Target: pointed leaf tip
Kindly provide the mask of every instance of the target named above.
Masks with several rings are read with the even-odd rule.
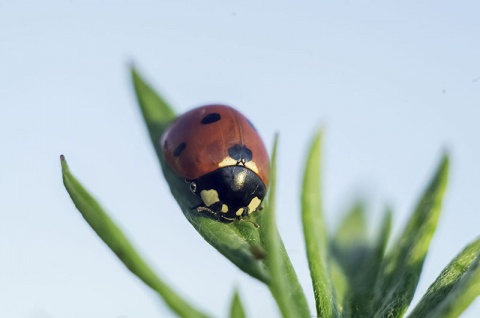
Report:
[[[245,318],[245,311],[243,307],[242,303],[238,290],[235,290],[233,295],[232,298],[230,308],[230,318]]]
[[[179,317],[194,317],[203,318],[209,317],[192,306],[172,289],[161,279],[155,273],[140,255],[121,230],[103,209],[98,202],[82,185],[72,174],[69,170],[65,160],[62,160],[62,173],[64,185],[74,204],[85,220],[90,226],[105,243],[116,255],[130,271],[161,296],[172,310],[177,313]]]
[[[264,282],[268,282],[270,275],[266,269],[260,252],[256,255],[250,251],[251,244],[260,244],[259,230],[255,228],[255,215],[251,223],[243,222],[234,222],[226,224],[193,212],[191,207],[198,203],[197,198],[193,197],[191,192],[186,183],[166,164],[159,141],[163,132],[176,117],[175,112],[163,99],[142,77],[136,69],[131,68],[131,77],[139,105],[149,132],[152,144],[155,149],[165,177],[172,193],[187,219],[203,238],[210,244],[242,270],[254,277]]]
[[[448,169],[450,160],[450,157],[448,152],[444,151],[441,158],[441,162],[440,166],[442,170],[444,169]]]
[[[135,72],[136,72],[136,70],[135,61],[132,59],[130,59],[127,63],[128,67],[132,73]]]
[[[322,129],[318,129],[311,142],[304,169],[301,199],[301,216],[304,235],[305,245],[315,299],[317,315],[323,317],[331,317],[336,315],[338,311],[336,305],[334,292],[332,284],[332,278],[329,271],[327,261],[329,259],[328,240],[328,235],[322,208],[321,185],[321,153]]]
[[[62,172],[63,176],[66,172],[68,172],[69,169],[68,164],[66,158],[62,153],[60,156],[60,160]]]
[[[270,174],[270,184],[264,209],[257,219],[260,224],[260,236],[266,251],[266,256],[265,263],[271,275],[271,279],[269,283],[270,290],[278,305],[283,317],[309,317],[308,305],[304,293],[280,236],[275,221],[276,165],[276,160],[278,140],[278,134],[276,134],[274,140],[274,144],[271,157]]]
[[[161,95],[159,95],[137,70],[134,66],[131,69],[131,78],[138,102],[153,143],[155,148],[158,147],[157,143],[166,127],[176,118],[175,113],[172,108],[164,99]]]
[[[404,314],[413,296],[418,283],[428,249],[437,225],[448,180],[449,164],[449,156],[444,153],[432,178],[417,203],[416,207],[402,233],[400,237],[392,246],[385,258],[377,281],[374,301],[375,317],[382,317],[387,313],[393,313],[400,316]]]

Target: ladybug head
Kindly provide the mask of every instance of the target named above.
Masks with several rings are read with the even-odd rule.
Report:
[[[230,166],[220,168],[197,179],[189,181],[191,191],[202,199],[202,203],[197,210],[201,210],[210,212],[220,219],[227,221],[231,221],[247,215],[257,210],[264,198],[266,193],[266,187],[257,174],[245,167],[240,165]]]

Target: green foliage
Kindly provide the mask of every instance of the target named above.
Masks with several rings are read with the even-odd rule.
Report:
[[[158,277],[150,267],[142,258],[116,224],[110,218],[100,205],[87,191],[75,177],[71,174],[63,154],[61,157],[62,174],[64,185],[76,207],[90,226],[132,273],[142,280],[147,285],[158,293],[164,300],[171,309],[181,317],[209,317],[193,307],[183,299]]]
[[[247,222],[235,222],[226,224],[192,211],[191,207],[198,204],[198,198],[192,194],[187,184],[173,172],[165,162],[160,146],[161,135],[169,124],[174,118],[174,112],[163,99],[159,97],[147,83],[141,78],[136,70],[132,68],[132,79],[142,113],[150,134],[152,144],[155,149],[165,177],[172,193],[187,219],[203,238],[233,263],[248,274],[264,282],[269,282],[269,274],[263,260],[259,260],[252,251],[262,245],[259,231],[253,223]],[[255,222],[255,215],[251,220]]]
[[[301,201],[302,205],[302,217],[305,242],[316,305],[316,309],[318,317],[333,317],[340,316],[335,301],[332,281],[328,266],[329,252],[327,231],[323,215],[321,198],[320,173],[321,133],[319,132],[314,138],[309,155],[308,155],[305,169]]]
[[[244,318],[246,317],[244,309],[239,295],[237,291],[235,289],[235,291],[232,298],[230,309],[230,318]]]
[[[451,261],[429,288],[409,317],[456,317],[463,312],[480,293],[480,238],[470,244],[458,255]]]
[[[401,317],[406,311],[412,299],[417,285],[430,242],[436,228],[441,209],[441,205],[447,182],[449,162],[448,157],[444,155],[436,172],[433,179],[425,191],[400,238],[393,245],[392,250],[388,252],[382,263],[374,294],[373,307],[376,317],[384,317],[390,315]]]
[[[347,278],[349,283],[348,290],[342,302],[343,311],[342,316],[347,317],[368,317],[371,313],[371,300],[373,299],[374,287],[384,254],[389,235],[391,224],[391,212],[387,211],[381,226],[374,240],[369,240],[367,234],[368,230],[366,225],[365,214],[365,208],[363,204],[359,202],[354,205],[341,224],[334,237],[330,242],[331,246],[332,256],[341,267]]]
[[[413,297],[420,275],[430,242],[436,228],[447,183],[449,162],[448,155],[444,155],[434,176],[421,197],[408,223],[398,239],[394,240],[390,250],[386,251],[392,220],[392,212],[387,209],[384,219],[373,238],[369,238],[365,205],[357,201],[334,234],[329,235],[323,214],[320,177],[321,167],[321,131],[314,136],[306,161],[301,199],[301,217],[317,317],[403,317]],[[176,116],[172,108],[147,84],[136,70],[132,68],[132,79],[138,102],[165,178],[185,217],[204,239],[241,270],[267,285],[280,310],[282,317],[312,317],[306,298],[280,236],[275,219],[276,165],[277,137],[274,144],[271,159],[270,187],[262,212],[253,214],[250,219],[225,224],[190,209],[198,203],[198,199],[190,191],[187,184],[166,165],[160,146],[161,135]],[[133,273],[161,296],[169,307],[180,317],[208,317],[183,299],[161,280],[141,257],[126,237],[97,202],[71,174],[63,155],[61,159],[64,185],[75,205],[89,225],[127,267]],[[458,317],[480,293],[480,238],[463,250],[442,272],[408,317]],[[236,290],[231,301],[230,318],[246,318],[244,307]]]
[[[295,272],[286,252],[277,229],[275,219],[276,168],[277,139],[276,137],[272,154],[272,158],[270,176],[270,186],[266,204],[260,220],[260,229],[262,241],[267,252],[266,265],[270,272],[272,278],[269,285],[270,290],[278,305],[283,317],[305,317],[309,316],[309,309],[302,289],[299,283]]]

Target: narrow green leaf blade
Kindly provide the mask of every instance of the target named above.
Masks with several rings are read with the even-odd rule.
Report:
[[[382,262],[391,224],[391,214],[389,210],[386,215],[377,235],[376,239],[372,242],[368,239],[365,217],[365,206],[360,202],[354,205],[341,224],[331,244],[332,254],[333,258],[338,262],[346,276],[348,283],[348,289],[341,302],[343,310],[341,316],[348,317],[368,317],[372,311],[372,301],[374,288],[379,269]]]
[[[392,250],[388,253],[385,259],[377,282],[374,300],[375,317],[384,317],[390,315],[394,317],[402,317],[407,309],[413,297],[416,288],[431,239],[435,231],[440,213],[442,201],[447,184],[449,161],[447,155],[444,155],[437,170],[432,180],[420,200],[414,212],[400,238],[393,246]]]
[[[320,172],[321,132],[319,131],[315,136],[308,155],[304,174],[302,194],[301,198],[302,208],[302,218],[305,242],[308,260],[315,299],[317,315],[320,317],[335,317],[339,315],[335,301],[335,295],[328,267],[329,252],[328,245],[328,236],[323,215],[321,197]]]
[[[391,209],[387,209],[384,219],[381,226],[376,240],[375,249],[376,253],[375,254],[378,264],[378,268],[380,268],[387,246],[390,236],[392,221],[392,216],[393,214]]]
[[[149,266],[142,258],[116,224],[112,221],[99,204],[87,191],[75,177],[71,173],[65,159],[62,154],[61,158],[62,174],[64,185],[76,207],[90,226],[97,234],[117,256],[131,272],[141,279],[144,283],[157,292],[164,300],[171,309],[181,317],[207,317],[207,315],[194,308],[177,294],[155,274]]]
[[[367,232],[366,220],[365,213],[365,208],[364,203],[359,201],[354,204],[351,208],[349,212],[343,220],[340,225],[334,236],[333,240],[339,245],[345,246],[349,246],[353,243],[358,242],[364,244],[368,241]]]
[[[363,303],[361,308],[357,308],[356,299],[359,288],[366,287],[361,285],[363,278],[367,273],[368,268],[365,268],[366,263],[371,247],[368,241],[364,205],[360,202],[356,202],[342,221],[330,243],[330,247],[333,263],[339,266],[344,274],[348,286],[343,296],[336,299],[342,309],[342,316],[347,317],[351,317],[360,316],[359,313],[364,311],[362,308],[370,302]],[[339,291],[335,290],[338,296]]]
[[[232,298],[230,309],[230,318],[244,318],[246,317],[244,309],[239,295],[237,290],[235,290],[235,291]]]
[[[334,287],[335,296],[334,297],[338,310],[338,315],[342,317],[349,317],[348,313],[349,313],[348,309],[350,304],[349,295],[350,288],[348,279],[342,267],[336,258],[332,257],[329,261],[329,267],[332,284]]]
[[[270,285],[269,283],[270,290],[278,305],[283,317],[289,318],[304,317],[309,317],[310,315],[304,294],[279,234],[276,224],[275,217],[276,172],[277,137],[276,136],[273,149],[270,173],[270,184],[267,201],[259,221],[262,239],[265,248],[267,253],[266,262],[267,267],[271,275]]]
[[[149,84],[145,81],[137,70],[132,67],[131,70],[131,76],[138,103],[140,107],[150,134],[151,138],[158,142],[162,133],[169,124],[176,118],[176,114],[166,101],[157,94]]]
[[[243,221],[226,224],[200,214],[191,208],[200,204],[199,198],[192,194],[186,182],[172,171],[166,163],[160,145],[161,136],[170,123],[175,119],[175,114],[171,107],[150,87],[136,69],[132,69],[131,74],[138,102],[150,134],[151,141],[161,165],[163,173],[172,193],[188,221],[207,242],[243,271],[265,283],[269,282],[269,275],[265,267],[263,259],[259,259],[252,250],[261,245],[259,230],[251,223]],[[251,215],[251,221],[255,222],[255,215]]]
[[[480,295],[480,238],[470,244],[450,262],[427,291],[418,304],[409,316],[410,318],[425,317],[437,318],[458,317],[471,303],[476,297]]]

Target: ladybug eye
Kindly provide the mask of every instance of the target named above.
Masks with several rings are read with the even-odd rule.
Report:
[[[221,119],[221,118],[220,114],[216,113],[211,113],[207,115],[202,119],[201,124],[210,124],[215,122]]]
[[[196,183],[195,182],[191,182],[190,185],[190,190],[194,193],[196,193],[197,187]]]

